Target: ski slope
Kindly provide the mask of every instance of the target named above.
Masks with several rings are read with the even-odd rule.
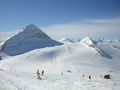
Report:
[[[95,45],[103,52],[103,50],[106,55],[106,53],[112,57],[113,58],[104,57],[93,47],[86,46],[85,44],[75,43],[69,43],[59,46],[49,47],[38,49],[33,50],[24,54],[19,55],[15,56],[11,56],[6,58],[1,61],[0,62],[0,90],[50,90],[100,90],[119,90],[120,88],[120,60],[119,62],[120,54],[120,42],[114,42],[110,43],[106,42],[100,42]],[[42,76],[42,80],[38,80],[36,75],[37,69],[46,71],[44,76]],[[111,73],[112,79],[108,80],[103,78],[104,77],[100,77],[100,75],[104,75],[109,73],[110,75]],[[88,77],[90,74],[93,80],[89,80]],[[84,73],[85,77],[81,77]],[[67,71],[72,71],[70,72]]]
[[[83,39],[78,42],[75,42],[70,39],[65,39],[65,38],[59,41],[54,40],[36,26],[32,24],[30,24],[21,32],[17,34],[6,40],[1,39],[0,44],[0,60],[0,73],[0,90],[120,90],[120,42],[119,40],[115,41],[110,40],[106,41],[101,41],[101,40],[97,42],[88,37],[83,38]],[[38,68],[40,71],[40,75],[42,70],[45,72],[43,76],[41,76],[41,80],[37,79],[37,72]],[[104,79],[104,75],[107,75],[105,74],[109,74],[111,75],[111,79]],[[89,79],[89,76],[91,76],[91,79]]]

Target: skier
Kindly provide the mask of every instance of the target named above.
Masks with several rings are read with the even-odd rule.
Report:
[[[83,76],[81,77],[84,77],[84,73]]]
[[[41,73],[42,77],[44,74],[44,70],[42,70],[42,75]]]
[[[36,78],[41,80],[43,78],[40,77],[40,73],[38,68],[37,72],[37,76],[39,77]]]
[[[63,72],[61,72],[61,75],[63,75]]]
[[[91,76],[89,74],[89,80],[91,80]]]
[[[104,78],[107,79],[111,79],[111,75],[109,73],[108,75],[104,75]]]

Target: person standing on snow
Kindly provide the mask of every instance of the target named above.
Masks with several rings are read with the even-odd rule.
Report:
[[[39,80],[43,79],[40,77],[40,73],[38,68],[37,73],[37,79],[41,79]]]
[[[89,74],[89,80],[91,80],[91,76]]]
[[[41,73],[42,77],[44,74],[44,70],[42,70],[42,75]]]

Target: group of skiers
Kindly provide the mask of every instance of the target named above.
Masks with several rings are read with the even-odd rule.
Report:
[[[105,74],[104,77],[106,79],[111,79],[111,75],[109,74]],[[88,76],[89,80],[93,79],[91,77],[91,75]],[[84,75],[83,73],[82,77],[86,76]],[[100,77],[103,77],[101,74]]]
[[[91,80],[91,75],[88,76],[89,80]],[[82,77],[86,76],[84,75],[83,73]]]
[[[41,80],[42,78],[40,77],[44,75],[44,70],[41,71],[41,74],[38,68],[37,73],[37,79]],[[106,74],[105,76],[104,74],[104,78],[107,79],[111,79],[111,75],[110,74]],[[89,80],[93,79],[91,77],[91,75],[88,76]],[[84,78],[85,76],[83,73],[82,77]],[[60,74],[63,75],[63,72]],[[103,77],[102,75],[99,77]],[[71,73],[72,73],[72,72],[71,71]]]

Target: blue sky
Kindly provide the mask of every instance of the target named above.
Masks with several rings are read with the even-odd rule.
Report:
[[[115,38],[118,33],[119,35],[120,31],[119,27],[120,15],[120,0],[0,0],[0,32],[7,32],[21,29],[27,25],[32,23],[44,29],[51,35],[53,35],[49,32],[56,32],[55,35],[58,31],[60,33],[57,29],[64,29],[62,28],[66,25],[68,27],[65,27],[66,31],[65,33],[70,32],[72,33],[73,30],[69,30],[72,25],[76,28],[76,27],[80,29],[84,29],[83,26],[86,27],[89,23],[91,26],[91,24],[95,26],[98,21],[100,25],[103,24],[105,28],[112,24],[114,26],[111,28],[115,28],[116,30],[114,33],[116,32],[116,35],[113,35]],[[79,31],[77,29],[76,33],[79,32],[81,32],[81,30]],[[88,32],[94,32],[90,30],[89,30]],[[108,24],[105,26],[106,22]],[[97,29],[95,32],[97,31],[100,32]],[[81,25],[82,28],[80,28]],[[53,31],[51,30],[52,28],[53,30]],[[109,22],[110,20],[110,24]]]

